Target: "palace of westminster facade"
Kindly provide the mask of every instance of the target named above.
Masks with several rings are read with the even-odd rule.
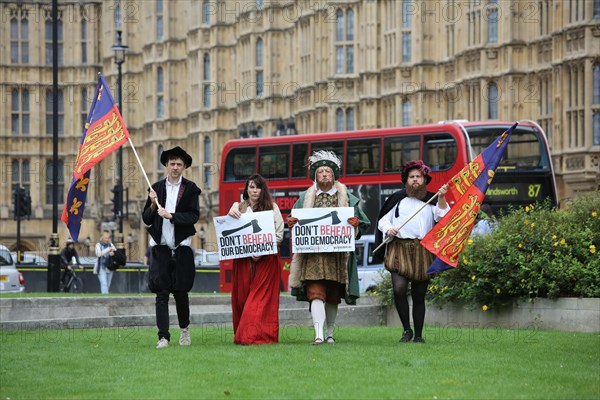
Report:
[[[430,124],[449,119],[516,121],[522,119],[534,120],[545,130],[549,142],[561,201],[600,188],[600,0],[217,0],[118,0],[114,1],[58,0],[58,176],[58,233],[62,244],[69,235],[60,218],[84,124],[101,71],[117,101],[117,69],[112,48],[120,31],[128,50],[122,68],[122,115],[151,183],[165,175],[159,160],[161,151],[179,145],[191,153],[194,163],[184,175],[201,186],[201,218],[196,228],[204,227],[208,242],[214,236],[211,221],[218,213],[220,151],[228,140],[242,136],[269,136],[288,131],[299,134]],[[13,220],[12,189],[20,184],[30,192],[32,203],[31,219],[21,221],[21,249],[43,251],[52,232],[53,109],[52,84],[52,2],[37,0],[0,0],[0,95],[2,179],[0,183],[0,242],[15,249],[17,223]],[[116,173],[114,153],[94,167],[80,237],[97,241],[102,228],[113,219],[111,200]],[[130,257],[140,259],[147,244],[140,214],[146,199],[147,184],[128,143],[123,148],[123,184],[128,192],[123,234],[135,248]]]

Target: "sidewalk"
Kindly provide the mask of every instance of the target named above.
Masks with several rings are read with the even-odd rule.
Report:
[[[155,300],[153,296],[99,296],[97,297],[64,297],[0,298],[0,330],[69,329],[108,327],[155,326]],[[190,296],[191,322],[193,326],[205,326],[225,328],[231,327],[232,318],[231,314],[230,297],[225,295]],[[336,323],[347,326],[366,326],[381,325],[384,316],[382,308],[377,304],[376,298],[365,297],[358,300],[357,306],[340,305]],[[312,326],[311,318],[307,302],[298,302],[287,293],[281,293],[279,314],[280,325]],[[176,326],[177,322],[174,299],[170,303],[171,324]]]

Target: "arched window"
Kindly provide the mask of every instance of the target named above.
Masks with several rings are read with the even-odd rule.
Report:
[[[352,108],[348,108],[347,110],[346,108],[346,130],[354,130],[355,128],[354,114],[354,110]]]
[[[161,156],[163,152],[163,146],[161,145],[159,145],[157,151],[157,168],[159,171],[162,170],[163,166],[161,162]]]
[[[45,20],[45,65],[52,65],[53,59],[53,43],[52,24],[52,20]],[[58,61],[58,65],[64,65],[64,61],[63,50],[64,46],[63,31],[63,21],[58,19],[57,24],[57,31]]]
[[[161,92],[161,94],[164,90],[164,71],[162,67],[158,67],[157,72],[157,92]]]
[[[53,160],[47,160],[46,163],[46,204],[53,204],[53,174],[54,164]],[[58,190],[57,203],[59,204],[64,203],[64,176],[65,178],[64,169],[64,160],[60,159],[56,163],[58,182],[57,181]]]
[[[344,113],[342,109],[340,108],[339,107],[336,111],[336,131],[343,131],[344,129]]]
[[[488,86],[488,119],[498,119],[498,91],[497,87],[495,83],[490,83]]]
[[[342,10],[338,9],[336,13],[336,41],[343,41],[344,37],[344,15]]]
[[[157,118],[164,118],[164,72],[162,67],[157,67],[157,80],[156,84],[157,100],[156,108],[157,112]]]
[[[600,64],[596,64],[593,68],[593,99],[592,104],[596,105],[600,105]]]
[[[12,183],[13,189],[19,187],[20,181],[20,165],[19,160],[13,158],[12,163]]]
[[[210,23],[210,12],[211,14],[210,7],[210,1],[208,0],[203,0],[202,7],[202,24],[205,25],[209,25]]]
[[[211,104],[211,85],[209,81],[210,79],[210,56],[208,53],[204,53],[203,60],[203,107],[206,109],[210,108]]]
[[[53,125],[54,121],[53,114],[53,102],[54,98],[52,90],[46,90],[46,132],[49,136],[53,134]],[[57,93],[58,99],[58,135],[64,135],[64,99],[63,92],[60,88]]]
[[[29,41],[28,18],[26,15],[18,19],[16,16],[11,18],[10,27],[10,40],[11,62],[13,64],[28,64],[29,60]]]
[[[205,136],[204,141],[204,163],[210,163],[211,161],[211,140],[209,136]]]
[[[262,38],[258,38],[256,44],[256,67],[263,67],[263,42]]]
[[[263,57],[264,59],[263,50],[263,40],[259,37],[256,42],[256,62],[256,96],[260,98],[263,94],[264,86],[264,73],[263,68],[264,62]]]
[[[411,62],[412,58],[412,19],[414,12],[413,7],[415,7],[412,0],[403,0],[402,5],[402,24],[401,28],[402,46],[402,62],[407,63]]]
[[[26,188],[28,191],[30,188],[30,160],[26,159],[22,161],[22,186]]]
[[[405,100],[402,105],[402,126],[410,126],[411,124],[411,114],[412,110],[411,103],[409,100]]]
[[[203,169],[204,181],[204,185],[205,189],[210,190],[212,186],[211,183],[211,178],[213,169],[211,163],[212,163],[211,152],[211,140],[209,136],[205,136],[204,141],[204,164]]]
[[[29,105],[30,101],[29,91],[25,89],[20,90],[14,89],[11,96],[11,132],[15,135],[21,134],[28,135],[30,132],[30,109]]]
[[[164,29],[163,6],[163,1],[161,0],[156,0],[155,6],[156,14],[156,40],[161,42],[164,38]]]
[[[497,43],[498,39],[498,15],[497,0],[490,0],[490,4],[487,10],[488,32],[488,43]]]
[[[350,41],[354,40],[354,14],[352,9],[347,10],[346,21],[346,41]]]
[[[354,72],[354,18],[354,14],[352,9],[347,10],[345,14],[341,8],[336,11],[335,55],[336,59],[335,74],[346,74]]]
[[[84,18],[81,21],[81,60],[82,64],[87,64],[87,20],[88,19]]]
[[[207,81],[210,80],[210,66],[211,68],[210,61],[210,56],[208,53],[204,53],[203,58],[203,80]]]

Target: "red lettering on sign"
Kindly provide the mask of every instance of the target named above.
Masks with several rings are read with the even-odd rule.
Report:
[[[320,235],[333,236],[347,236],[352,234],[352,227],[348,226],[339,226],[325,225],[321,225],[320,228]]]
[[[248,234],[242,235],[242,240],[243,244],[257,244],[272,243],[274,242],[273,237],[273,235],[269,233],[270,234]]]

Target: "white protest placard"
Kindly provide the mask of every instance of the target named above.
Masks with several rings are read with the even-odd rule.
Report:
[[[347,221],[347,219],[354,216],[354,209],[351,207],[337,207],[335,208],[309,208],[291,209],[291,216],[298,218],[298,222],[292,227],[291,237],[292,241],[292,252],[297,253],[343,252],[355,251],[355,229]]]
[[[242,215],[239,220],[229,216],[221,216],[213,218],[217,236],[219,255],[219,260],[225,260],[253,256],[257,256],[277,253],[277,247],[274,223],[274,219],[273,210],[258,212],[248,212]]]

